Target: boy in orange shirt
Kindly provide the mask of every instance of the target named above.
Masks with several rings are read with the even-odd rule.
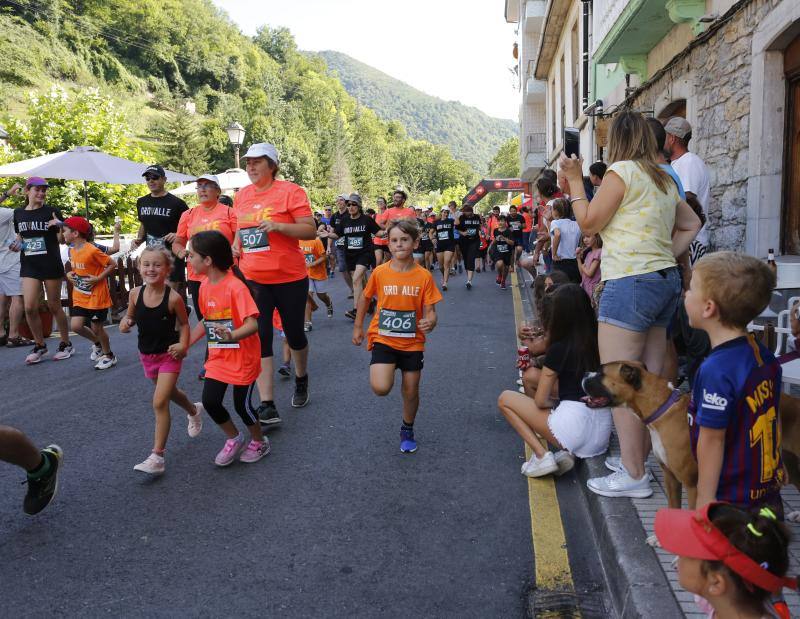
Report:
[[[363,322],[372,298],[377,299],[377,306],[368,331],[368,349],[372,351],[370,370],[370,385],[378,396],[388,395],[392,389],[396,368],[402,371],[403,412],[400,450],[404,453],[414,453],[417,449],[413,427],[419,404],[419,390],[426,334],[431,332],[437,323],[435,304],[443,300],[430,272],[416,263],[413,258],[413,251],[418,246],[420,232],[415,220],[401,219],[390,223],[388,229],[389,246],[392,257],[390,261],[375,268],[368,281],[358,305],[352,340],[354,345],[360,346],[363,340]]]
[[[90,232],[90,223],[84,217],[75,216],[65,219],[63,229],[65,241],[69,247],[69,258],[72,269],[65,275],[73,287],[72,295],[71,328],[74,332],[93,342],[90,359],[96,362],[95,369],[101,370],[109,369],[117,364],[117,359],[110,348],[110,342],[104,327],[112,303],[107,279],[116,267],[113,259],[85,239]],[[86,326],[87,318],[90,322],[91,329]]]
[[[322,241],[318,237],[312,240],[299,240],[299,246],[304,255],[309,281],[308,300],[305,307],[305,314],[304,331],[309,332],[313,329],[312,318],[312,313],[317,307],[313,297],[314,292],[326,306],[328,319],[333,316],[333,307],[332,302],[327,292],[327,271],[326,267],[327,255]]]

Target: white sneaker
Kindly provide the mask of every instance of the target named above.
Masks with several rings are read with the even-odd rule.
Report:
[[[41,362],[44,357],[48,354],[47,347],[35,345],[33,351],[26,357],[25,361],[27,365],[37,364]]]
[[[69,342],[63,342],[63,341],[59,343],[57,352],[53,356],[53,360],[64,360],[69,359],[73,355],[74,351],[73,345]]]
[[[594,478],[587,480],[587,485],[590,490],[599,495],[609,497],[649,498],[653,493],[650,483],[649,478],[645,473],[639,481],[633,478],[624,470],[620,472],[616,472],[604,477]]]
[[[134,466],[134,470],[154,475],[159,475],[165,473],[165,460],[163,456],[160,456],[154,453],[151,453],[146,460]]]
[[[605,466],[610,470],[616,472],[627,472],[623,464],[622,465],[621,457],[615,456],[608,456],[604,462]],[[649,481],[654,481],[654,477],[651,471],[645,466],[645,470],[647,473]]]
[[[90,355],[90,361],[97,361],[102,355],[102,347],[98,344],[92,344],[92,347]]]
[[[105,370],[110,368],[116,365],[118,361],[115,355],[113,353],[108,355],[104,355],[100,357],[94,367],[95,369],[100,370]]]
[[[554,453],[554,459],[558,467],[556,475],[560,476],[568,472],[573,469],[575,462],[574,458],[567,450],[562,450]]]
[[[540,477],[554,473],[559,469],[552,452],[548,452],[540,459],[534,454],[529,461],[524,464],[522,468],[522,473],[529,477]]]
[[[203,426],[203,418],[204,408],[201,402],[196,402],[195,405],[197,412],[195,415],[187,415],[188,423],[188,435],[193,438],[199,435]]]

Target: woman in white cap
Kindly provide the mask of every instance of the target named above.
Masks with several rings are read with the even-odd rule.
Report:
[[[196,184],[196,191],[199,204],[182,214],[179,221],[175,239],[172,244],[172,251],[180,260],[185,260],[188,252],[187,245],[193,236],[199,232],[210,230],[215,230],[223,234],[229,242],[233,243],[237,228],[237,220],[234,211],[219,201],[221,190],[218,178],[210,173],[198,177]],[[203,316],[199,306],[199,288],[205,276],[194,272],[187,261],[187,286],[198,320],[202,320]],[[203,379],[205,374],[204,369],[198,378]]]
[[[238,234],[234,244],[234,255],[241,256],[240,267],[250,286],[260,313],[258,319],[261,344],[261,373],[257,381],[261,402],[258,412],[262,425],[269,427],[280,423],[273,395],[273,379],[272,322],[274,309],[278,310],[286,339],[292,352],[296,376],[292,407],[304,407],[308,401],[308,382],[307,369],[308,343],[304,329],[304,315],[309,285],[304,255],[299,247],[298,239],[310,240],[316,238],[316,228],[306,191],[292,182],[276,179],[280,164],[278,152],[272,144],[260,143],[251,146],[245,155],[246,170],[252,183],[239,191],[235,198],[233,209],[238,220]]]

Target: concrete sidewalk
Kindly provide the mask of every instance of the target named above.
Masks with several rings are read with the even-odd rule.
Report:
[[[673,565],[674,556],[660,548],[655,549],[646,544],[646,540],[653,532],[655,512],[667,506],[663,475],[660,466],[651,453],[646,464],[654,476],[652,497],[645,499],[609,498],[593,494],[585,484],[589,478],[610,473],[604,465],[605,455],[576,462],[576,473],[591,516],[594,536],[600,548],[600,555],[610,599],[617,616],[650,618],[685,617],[696,619],[707,617],[695,604],[692,595],[680,587],[676,569]],[[791,563],[789,575],[800,573],[800,524],[786,522],[793,536],[789,551]],[[794,486],[787,486],[782,493],[787,514],[800,509],[800,494]],[[792,616],[800,616],[800,595],[788,589],[784,591]],[[525,271],[520,279],[533,307],[532,277]],[[609,449],[609,455],[620,456],[617,438],[614,432]]]

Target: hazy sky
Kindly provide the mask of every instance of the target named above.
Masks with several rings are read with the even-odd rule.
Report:
[[[215,4],[224,9],[245,34],[252,35],[260,25],[285,26],[291,30],[301,49],[315,51],[330,49],[343,52],[423,91],[446,100],[456,100],[476,107],[493,116],[517,120],[520,95],[513,88],[514,81],[509,69],[513,67],[512,48],[514,40],[514,25],[504,22],[504,0],[313,0],[214,0]]]

